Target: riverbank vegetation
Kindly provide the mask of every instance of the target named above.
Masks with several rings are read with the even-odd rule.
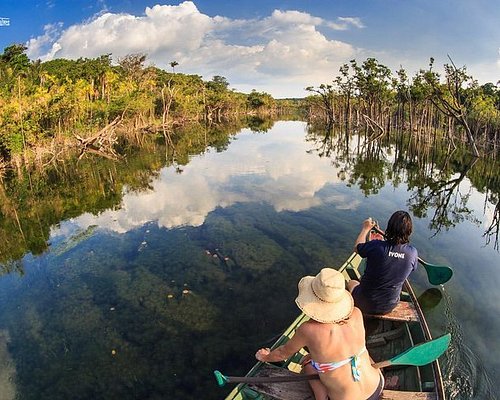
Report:
[[[468,143],[471,153],[476,157],[490,153],[496,155],[500,142],[500,89],[492,83],[480,85],[468,74],[465,67],[457,68],[452,61],[444,66],[444,77],[434,71],[434,62],[432,58],[427,69],[423,69],[411,79],[403,68],[394,73],[375,59],[370,58],[360,64],[355,59],[340,68],[339,75],[335,77],[331,83],[306,88],[313,94],[305,99],[308,119],[323,121],[328,124],[345,127],[345,131],[364,129],[369,131],[373,140],[396,131],[405,131],[414,141],[431,141],[435,135],[446,137],[451,147],[456,147],[456,142],[463,141]]]
[[[263,114],[269,116],[277,115],[287,102],[277,102],[270,94],[255,91],[245,94],[230,89],[228,81],[222,76],[215,76],[209,81],[204,81],[201,76],[175,72],[176,61],[171,61],[172,73],[153,66],[146,66],[146,54],[133,54],[122,58],[114,65],[110,54],[95,58],[73,60],[59,59],[43,62],[30,60],[25,53],[25,45],[13,45],[6,48],[0,56],[0,172],[12,165],[19,167],[33,162],[39,165],[45,165],[60,158],[61,154],[71,148],[77,148],[81,156],[92,152],[113,159],[120,157],[116,150],[122,137],[140,143],[146,135],[163,135],[167,144],[172,145],[172,131],[174,127],[193,122],[215,123],[248,115]]]

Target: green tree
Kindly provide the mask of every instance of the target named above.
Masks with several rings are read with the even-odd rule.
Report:
[[[175,73],[175,67],[179,65],[180,64],[176,61],[172,61],[171,60],[170,65],[172,69],[172,73]]]

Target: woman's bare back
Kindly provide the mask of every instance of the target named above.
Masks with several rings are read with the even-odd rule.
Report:
[[[320,378],[328,393],[330,400],[365,400],[376,390],[380,381],[380,371],[372,367],[368,353],[365,349],[365,334],[362,315],[359,309],[355,308],[349,319],[342,323],[325,324],[310,320],[301,327],[307,339],[309,351],[313,360],[318,363],[334,363],[348,359],[355,355],[358,355],[360,378],[359,382],[354,380],[350,361],[330,372],[320,373]]]

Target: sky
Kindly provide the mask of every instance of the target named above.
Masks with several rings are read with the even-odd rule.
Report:
[[[0,26],[0,51],[14,43],[26,44],[29,58],[45,61],[56,58],[90,58],[111,53],[114,62],[129,54],[148,54],[146,64],[169,70],[171,61],[178,61],[176,72],[201,75],[207,81],[217,74],[226,77],[232,89],[247,93],[254,89],[269,93],[277,98],[306,96],[305,87],[331,83],[338,74],[339,67],[353,59],[360,63],[372,56],[395,72],[402,66],[411,76],[428,65],[431,56],[438,68],[449,62],[448,55],[458,67],[466,66],[468,72],[480,83],[500,81],[500,0],[289,0],[227,0],[159,1],[137,0],[0,0],[0,17],[9,18],[9,26]]]

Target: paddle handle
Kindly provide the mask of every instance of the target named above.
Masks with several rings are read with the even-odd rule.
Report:
[[[218,371],[214,371],[214,373],[218,382],[219,386],[223,386],[227,383],[249,383],[251,384],[289,382],[304,381],[310,380],[319,379],[319,374],[296,374],[285,376],[267,376],[250,377],[246,376],[242,377],[234,376],[227,376],[223,375]]]
[[[370,229],[373,230],[377,233],[381,235],[385,238],[386,238],[386,236],[384,232],[379,229],[377,225],[375,225]]]
[[[296,374],[296,376],[286,376],[278,377],[280,376],[272,377],[227,377],[229,382],[234,382],[239,381],[237,382],[252,383],[267,383],[284,382],[305,381],[310,380],[319,379],[319,374]]]
[[[372,367],[377,369],[381,369],[389,366],[392,365],[390,360],[387,360],[372,364]]]

